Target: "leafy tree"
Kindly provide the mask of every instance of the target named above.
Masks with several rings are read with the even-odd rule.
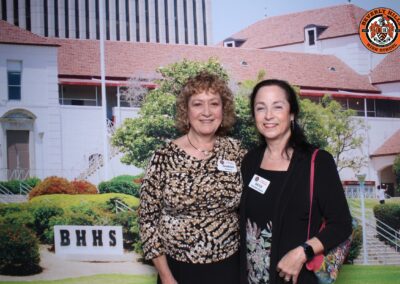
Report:
[[[229,78],[227,73],[216,59],[212,58],[205,62],[200,62],[184,60],[158,69],[157,72],[161,74],[162,79],[157,82],[159,86],[158,88],[149,92],[145,97],[142,103],[138,118],[126,119],[119,129],[118,128],[112,140],[113,145],[118,147],[124,155],[121,161],[127,164],[132,164],[138,167],[145,167],[154,150],[158,148],[168,141],[177,138],[180,134],[175,127],[175,117],[176,113],[175,106],[176,97],[180,91],[182,87],[190,77],[194,76],[203,71],[215,74],[227,82]]]
[[[168,141],[177,138],[180,134],[175,127],[175,117],[176,113],[175,106],[176,97],[188,79],[202,71],[206,71],[217,75],[227,82],[229,78],[227,73],[216,59],[211,58],[206,62],[198,62],[185,60],[157,69],[163,78],[157,82],[160,87],[149,92],[144,98],[138,118],[126,119],[119,129],[117,129],[112,141],[124,154],[122,162],[144,168],[155,149],[163,145]],[[304,128],[308,141],[328,151],[334,156],[339,171],[348,166],[356,170],[364,164],[365,158],[348,155],[354,150],[360,147],[364,139],[365,125],[360,119],[355,118],[355,110],[344,110],[341,105],[328,97],[324,97],[321,104],[316,104],[307,99],[300,100],[300,123]],[[252,148],[259,140],[250,111],[249,95],[256,84],[264,78],[266,71],[260,71],[256,79],[243,81],[239,86],[235,100],[237,121],[230,135],[242,141],[242,145],[246,148]],[[297,93],[300,91],[295,87]]]
[[[393,166],[393,171],[396,177],[397,189],[398,192],[400,192],[400,155],[397,155],[394,161]]]

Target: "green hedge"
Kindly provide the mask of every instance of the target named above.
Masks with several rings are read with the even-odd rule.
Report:
[[[25,227],[17,224],[0,224],[0,274],[13,275],[29,275],[38,273],[42,271],[42,269],[39,265],[40,261],[39,246],[39,242],[38,240],[32,231]]]
[[[358,222],[355,227],[354,225],[353,228],[353,238],[350,249],[349,253],[346,260],[347,263],[353,263],[353,262],[359,255],[361,250],[362,244],[362,227]],[[352,221],[355,222],[355,220]]]
[[[132,182],[122,181],[109,181],[105,182],[101,182],[98,186],[99,191],[101,194],[106,193],[119,193],[131,195],[136,197],[140,197],[139,196],[140,185]]]
[[[41,180],[38,178],[34,177],[23,180],[16,180],[4,181],[0,182],[0,186],[1,185],[6,188],[10,191],[15,194],[20,194],[20,183],[22,182],[28,185],[32,188],[39,184]]]
[[[397,231],[399,231],[400,229],[400,204],[396,204],[388,203],[387,204],[377,205],[373,209],[375,217],[383,222]],[[389,242],[382,236],[385,236],[390,239],[394,239],[392,237],[382,229],[381,228],[377,228],[379,239],[388,243],[389,244],[394,246],[393,242]]]

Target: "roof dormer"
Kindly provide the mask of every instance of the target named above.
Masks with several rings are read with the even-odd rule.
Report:
[[[246,41],[243,39],[228,38],[223,41],[224,48],[225,47],[239,47]]]
[[[324,26],[320,26],[312,24],[304,27],[304,39],[305,45],[309,47],[313,47],[316,46],[319,39],[319,37],[322,33],[324,31],[328,28]]]

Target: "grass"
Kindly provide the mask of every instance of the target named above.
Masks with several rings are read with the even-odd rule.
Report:
[[[334,284],[400,284],[400,266],[372,266],[350,265],[344,265],[339,274],[338,280]]]
[[[156,276],[152,275],[153,276],[141,275],[132,275],[110,274],[106,275],[98,275],[90,276],[75,278],[71,278],[59,280],[52,280],[26,281],[0,281],[2,283],[9,284],[28,283],[32,283],[36,284],[40,283],[49,284],[107,284],[113,283],[112,284],[156,284]]]
[[[372,266],[350,265],[344,265],[339,274],[339,277],[335,284],[400,284],[400,266]],[[108,274],[109,275],[98,275],[60,280],[43,281],[45,280],[35,281],[29,281],[29,283],[38,284],[38,283],[53,284],[106,284],[112,283],[115,284],[156,284],[156,278],[154,275],[150,276],[138,275],[124,275],[116,274],[112,275]],[[12,282],[11,281],[7,282],[0,281],[2,283],[14,284],[23,283],[27,283],[26,281]]]

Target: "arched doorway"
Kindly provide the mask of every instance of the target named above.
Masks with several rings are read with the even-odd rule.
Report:
[[[1,175],[2,178],[7,180],[16,179],[25,179],[30,176],[30,171],[33,165],[34,157],[34,143],[33,138],[34,124],[36,117],[34,114],[27,110],[23,109],[16,109],[6,112],[0,119],[1,130],[4,138],[3,138],[1,142],[2,147],[1,152],[2,156],[6,158],[1,162],[1,167],[6,170]]]

